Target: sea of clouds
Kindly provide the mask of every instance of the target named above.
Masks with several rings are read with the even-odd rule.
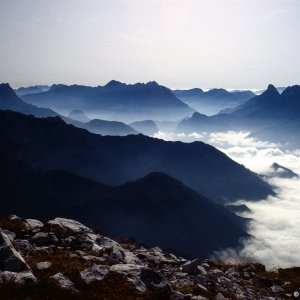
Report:
[[[234,262],[247,261],[257,261],[265,264],[268,268],[277,267],[300,266],[300,179],[296,178],[289,179],[281,178],[268,178],[268,182],[275,188],[276,196],[270,196],[266,199],[254,202],[239,200],[238,203],[244,203],[251,209],[251,213],[244,213],[243,216],[253,219],[249,222],[249,227],[248,232],[253,237],[244,242],[240,250],[227,249],[215,255],[223,260]],[[269,174],[271,170],[270,167],[275,162],[294,171],[300,175],[300,149],[290,150],[284,149],[278,144],[260,140],[250,137],[250,132],[238,132],[230,131],[207,134],[207,133],[177,134],[158,132],[154,137],[169,140],[180,140],[185,142],[202,141],[209,143],[225,153],[231,158],[257,173],[263,175]]]

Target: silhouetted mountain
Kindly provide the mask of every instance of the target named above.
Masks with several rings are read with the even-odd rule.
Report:
[[[231,130],[245,130],[254,132],[252,136],[262,139],[281,143],[289,147],[300,147],[299,137],[300,123],[299,119],[300,111],[300,87],[298,85],[286,88],[281,95],[273,85],[269,85],[267,90],[260,95],[253,98],[241,105],[231,110],[230,114],[220,114],[209,117],[200,114],[194,113],[192,117],[182,120],[177,127],[177,132],[211,132]]]
[[[209,200],[185,186],[181,182],[161,173],[151,173],[145,177],[134,182],[130,182],[116,188],[113,194],[102,208],[104,212],[100,217],[107,226],[103,228],[108,232],[115,235],[120,233],[125,236],[131,236],[149,245],[159,245],[164,249],[175,252],[179,254],[191,257],[201,256],[206,258],[213,250],[224,248],[229,244],[236,247],[238,244],[238,238],[246,234],[241,230],[242,220],[238,218],[219,205],[215,205]],[[114,228],[116,223],[118,223],[118,229]]]
[[[158,132],[158,129],[155,122],[151,120],[143,120],[145,121],[141,121],[130,123],[129,126],[133,128],[139,132],[146,135],[152,135],[157,132]]]
[[[1,149],[9,153],[15,153],[16,157],[37,167],[48,170],[57,169],[63,169],[111,185],[116,185],[142,177],[151,172],[160,171],[180,180],[185,184],[209,198],[221,203],[227,200],[238,199],[256,199],[263,198],[272,192],[270,186],[264,182],[254,173],[229,158],[223,153],[205,143],[197,142],[187,144],[179,142],[169,142],[140,135],[131,135],[124,137],[94,135],[85,130],[64,123],[59,117],[53,118],[40,119],[8,111],[0,111],[0,127]]]
[[[76,121],[83,122],[89,122],[90,120],[86,115],[85,113],[80,110],[75,110],[77,109],[70,111],[68,115],[68,117]]]
[[[253,98],[244,104],[237,106],[235,110],[231,114],[236,116],[245,117],[258,118],[256,117],[276,117],[278,110],[278,106],[282,103],[280,94],[274,86],[270,84],[267,90],[260,95]],[[276,115],[274,116],[273,113],[275,113]]]
[[[75,126],[86,129],[91,132],[94,133],[103,135],[122,136],[133,134],[139,134],[136,130],[129,126],[121,122],[113,121],[109,121],[94,119],[87,123],[86,123],[79,125],[78,124]]]
[[[198,88],[187,90],[173,90],[174,95],[187,104],[201,113],[209,115],[216,114],[221,110],[230,107],[234,107],[240,104],[244,103],[255,96],[254,92],[248,91],[234,91],[230,92],[224,89],[212,89],[206,92]]]
[[[287,87],[275,87],[277,91],[281,94],[286,88]],[[260,95],[267,90],[259,90],[255,91],[256,96],[257,95]]]
[[[1,84],[0,85],[0,110],[10,110],[18,112],[29,115],[33,115],[37,117],[42,117],[57,116],[57,113],[51,110],[52,109],[41,108],[34,105],[29,104],[20,99],[15,93],[8,83],[3,83]]]
[[[176,128],[176,132],[181,133],[183,132],[186,133],[198,132],[197,133],[205,132],[209,133],[214,132],[233,130],[238,130],[238,125],[240,125],[240,119],[234,116],[226,114],[220,114],[209,116],[195,112],[190,118],[183,119]]]
[[[157,246],[175,253],[192,257],[206,257],[216,250],[228,247],[238,246],[239,238],[248,236],[244,230],[244,221],[224,208],[213,203],[204,197],[188,188],[178,181],[162,173],[152,173],[141,179],[113,188],[85,178],[63,171],[41,171],[0,152],[0,184],[1,216],[16,213],[25,217],[47,219],[51,218],[57,215],[70,218],[75,218],[92,226],[100,228],[108,234],[129,236],[150,246]]]
[[[129,121],[138,121],[146,119],[163,119],[176,120],[192,114],[195,111],[174,96],[172,92],[167,88],[156,83],[157,82],[140,83],[129,85],[115,81],[111,81],[106,86],[91,87],[75,85],[70,86],[62,85],[53,85],[48,92],[26,95],[23,98],[26,102],[45,107],[49,107],[58,111],[63,114],[73,109],[79,109],[84,111],[95,118],[110,120]]]
[[[291,170],[276,163],[273,163],[270,168],[271,169],[269,173],[268,174],[269,177],[273,177],[288,178],[299,178],[299,175]]]
[[[21,87],[19,88],[14,90],[17,95],[19,96],[23,96],[27,94],[31,94],[44,92],[49,90],[50,88],[50,86],[44,85],[35,85],[37,86]]]

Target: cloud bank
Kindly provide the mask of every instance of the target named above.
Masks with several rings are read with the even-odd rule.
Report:
[[[275,187],[276,196],[271,196],[261,201],[255,202],[239,200],[238,203],[244,203],[251,209],[251,213],[245,213],[242,215],[253,220],[249,222],[248,232],[253,237],[243,242],[241,249],[237,250],[231,249],[226,249],[216,254],[217,257],[223,260],[232,262],[251,261],[261,262],[269,268],[276,267],[283,267],[300,266],[300,179],[293,179],[273,178],[268,179],[269,183]],[[300,175],[300,150],[286,150],[281,148],[279,144],[271,143],[267,141],[260,141],[249,136],[249,132],[236,132],[230,131],[207,134],[199,133],[188,134],[172,134],[160,133],[155,137],[170,140],[179,140],[189,142],[202,140],[211,144],[226,154],[235,161],[260,174],[268,174],[270,171],[270,166],[275,162],[285,167],[289,168]]]

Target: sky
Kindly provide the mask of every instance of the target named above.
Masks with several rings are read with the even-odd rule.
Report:
[[[299,84],[300,72],[300,1],[294,0],[144,0],[0,0],[0,82],[8,82],[14,87],[42,84],[62,83],[66,84],[103,85],[112,79],[128,83],[155,81],[172,88],[187,88],[196,87],[207,88],[220,87],[242,89],[247,88],[256,89],[265,88],[269,82],[279,86]]]

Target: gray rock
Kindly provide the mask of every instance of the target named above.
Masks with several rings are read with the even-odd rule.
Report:
[[[80,278],[85,284],[89,284],[96,281],[100,281],[104,279],[108,273],[108,267],[103,265],[94,265],[90,268],[88,268],[80,272]]]
[[[193,297],[192,295],[191,300],[208,300],[208,299],[202,296],[198,295],[194,296]]]
[[[79,234],[81,233],[85,234],[90,233],[94,233],[93,230],[74,220],[63,218],[55,218],[54,220],[50,220],[47,224],[50,226],[51,230],[52,231],[56,232],[57,230],[60,231],[70,232]]]
[[[103,248],[103,255],[112,260],[116,263],[125,262],[125,251],[120,245],[120,244],[113,240],[105,237],[98,237],[96,240],[97,245]]]
[[[29,242],[28,240],[22,239],[17,239],[13,241],[13,245],[16,250],[23,254],[27,254],[29,252],[33,249],[33,247]]]
[[[11,231],[2,229],[2,232],[6,234],[9,239],[12,244],[13,242],[16,237],[16,233]]]
[[[138,292],[145,293],[148,289],[157,288],[163,288],[168,287],[168,283],[166,279],[157,273],[150,269],[143,266],[136,265],[130,264],[117,264],[110,267],[110,272],[115,272],[122,275],[125,279],[135,287]]]
[[[42,228],[44,225],[41,221],[34,219],[27,219],[25,220],[27,224],[27,228],[32,231],[38,229]]]
[[[58,283],[61,288],[72,290],[76,290],[73,282],[67,277],[61,273],[58,273],[50,277],[52,278]]]
[[[97,263],[101,263],[105,262],[105,259],[103,257],[99,257],[91,255],[85,255],[80,258],[84,259],[86,261],[93,262],[97,264]],[[76,255],[72,257],[76,257],[75,256],[79,257],[81,256],[78,256],[75,254]],[[70,256],[71,258],[72,253]]]
[[[32,238],[32,241],[37,244],[39,245],[43,245],[48,244],[51,240],[51,239],[48,233],[46,232],[40,232],[36,233]]]
[[[42,270],[50,268],[52,264],[52,263],[47,261],[45,262],[40,262],[36,264],[36,268],[40,270]]]
[[[198,267],[202,265],[201,264],[202,261],[198,259],[194,259],[196,260],[189,261],[182,265],[182,271],[192,275],[196,275],[200,273],[200,271]]]
[[[124,251],[124,262],[127,264],[133,264],[140,265],[144,265],[144,263],[133,253],[129,251]]]
[[[0,230],[0,270],[7,271],[15,272],[30,271],[30,269],[23,258],[15,249],[6,234],[4,233]]]
[[[203,285],[198,283],[197,286],[202,290],[206,292],[209,290]]]
[[[142,282],[141,277],[141,271],[143,268],[142,266],[138,266],[130,264],[118,264],[111,266],[110,269],[111,272],[115,272],[120,274],[130,283],[135,287],[137,291],[143,293],[147,292],[147,288],[145,284]]]
[[[215,299],[216,300],[226,300],[226,299],[220,291],[216,296]]]
[[[19,284],[35,283],[37,282],[37,278],[33,275],[31,271],[17,272],[6,271],[2,272],[0,270],[0,284],[2,283],[6,283],[13,282]]]

